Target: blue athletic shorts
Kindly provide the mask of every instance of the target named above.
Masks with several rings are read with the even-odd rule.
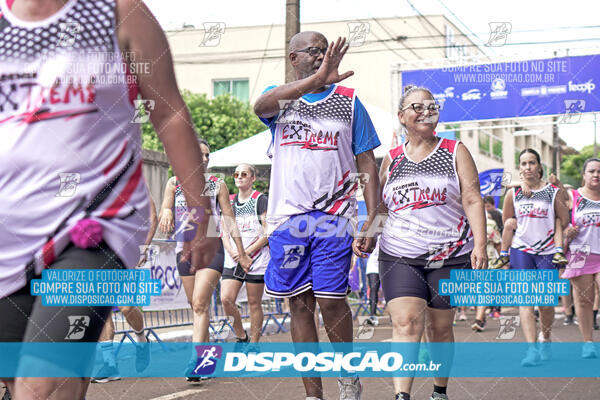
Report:
[[[345,298],[349,290],[348,279],[352,253],[351,246],[353,239],[353,229],[349,220],[343,217],[335,216],[318,211],[313,211],[308,213],[292,216],[283,224],[275,230],[269,238],[269,244],[271,258],[265,274],[265,292],[274,297],[292,297],[312,289],[316,297],[327,298]]]
[[[560,267],[557,265],[552,263],[553,254],[545,255],[536,255],[525,252],[514,248],[510,248],[509,252],[510,262],[510,269],[557,269]]]

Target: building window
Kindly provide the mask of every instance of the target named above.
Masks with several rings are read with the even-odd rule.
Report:
[[[480,152],[484,154],[489,156],[490,154],[490,136],[487,132],[480,131],[479,134],[479,148]]]
[[[519,168],[520,160],[520,154],[522,150],[518,148],[515,147],[515,151],[514,155],[515,161],[515,167],[518,171]]]
[[[223,94],[228,93],[232,96],[242,101],[249,101],[249,83],[248,79],[233,79],[229,80],[213,80],[213,96],[216,97]]]
[[[479,131],[479,147],[480,153],[490,156],[499,160],[499,161],[503,161],[503,142],[501,138],[494,136],[489,133],[484,131]]]

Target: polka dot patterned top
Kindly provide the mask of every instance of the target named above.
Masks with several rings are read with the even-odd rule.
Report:
[[[115,0],[69,0],[59,11],[41,21],[23,21],[11,11],[13,0],[0,0],[0,171],[0,270],[0,298],[20,289],[25,283],[25,265],[33,263],[37,273],[52,263],[70,242],[68,231],[81,219],[92,218],[101,224],[104,240],[128,267],[135,267],[139,257],[138,245],[144,242],[149,222],[149,203],[147,190],[142,177],[141,136],[134,103],[137,94],[135,80],[125,63],[117,41]]]
[[[388,209],[388,216],[379,243],[382,251],[395,257],[403,257],[417,260],[424,265],[437,265],[436,261],[441,261],[465,255],[473,249],[473,236],[461,200],[460,186],[456,169],[456,150],[460,142],[443,138],[438,140],[434,150],[419,163],[412,161],[402,145],[390,151],[391,163],[388,172],[388,178],[383,190],[383,201]]]

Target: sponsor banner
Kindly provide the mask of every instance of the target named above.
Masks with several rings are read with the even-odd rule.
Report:
[[[598,66],[600,55],[582,56],[476,65],[454,65],[438,69],[434,69],[407,71],[402,73],[402,86],[412,84],[429,88],[438,102],[442,105],[439,121],[445,122],[507,118],[573,113],[567,106],[575,101],[578,105],[577,112],[593,112],[600,111],[600,97],[597,92],[600,88],[600,70]]]
[[[521,269],[501,270],[478,270],[456,269],[451,271],[450,279],[442,279],[439,283],[439,294],[450,297],[451,306],[557,306],[559,296],[567,296],[570,292],[569,280],[559,278],[558,270],[525,270]]]
[[[116,359],[121,377],[172,377],[195,376],[228,377],[287,377],[310,376],[336,377],[355,374],[362,377],[416,376],[421,377],[446,376],[457,377],[600,377],[600,359],[581,359],[582,343],[551,343],[553,358],[533,368],[521,366],[521,361],[527,350],[529,343],[500,341],[496,342],[426,343],[400,343],[364,342],[352,344],[342,343],[279,343],[241,344],[233,343],[162,343],[138,344],[144,346],[150,346],[151,362],[143,371],[137,371],[135,363],[135,343],[123,343]],[[78,377],[93,376],[103,364],[99,343],[0,343],[0,377],[25,376]],[[515,329],[515,325],[511,324],[510,329]]]
[[[151,245],[156,247],[154,252],[155,257],[149,259],[142,267],[150,270],[152,279],[156,279],[160,281],[161,288],[162,292],[160,296],[155,296],[151,297],[150,304],[143,307],[144,311],[166,310],[185,309],[190,308],[177,268],[175,247],[176,249],[176,242],[172,241],[162,241],[154,240]]]

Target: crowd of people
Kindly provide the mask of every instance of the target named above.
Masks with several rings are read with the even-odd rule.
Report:
[[[353,89],[338,84],[354,74],[337,70],[350,45],[342,38],[329,42],[322,33],[308,31],[296,34],[289,42],[289,58],[297,79],[290,83],[267,87],[254,104],[255,114],[269,127],[272,137],[269,197],[252,189],[258,174],[252,165],[240,164],[233,175],[238,193],[232,198],[224,181],[207,172],[210,144],[198,138],[177,86],[165,35],[142,2],[124,0],[87,2],[82,0],[33,2],[1,0],[0,30],[11,28],[0,36],[0,65],[5,79],[23,82],[12,104],[0,109],[0,132],[6,145],[0,146],[0,223],[9,229],[0,229],[0,342],[95,342],[102,338],[112,346],[110,325],[105,336],[100,336],[110,318],[111,306],[49,308],[30,292],[30,281],[44,269],[105,268],[135,268],[139,261],[138,245],[149,239],[150,204],[141,171],[140,126],[131,123],[136,95],[156,99],[150,118],[176,174],[167,184],[158,217],[159,229],[174,233],[177,244],[177,268],[193,313],[193,342],[209,342],[209,307],[215,286],[221,279],[221,301],[226,314],[232,317],[237,342],[258,342],[262,331],[262,293],[289,301],[293,342],[318,342],[314,312],[318,304],[328,338],[333,344],[353,342],[353,319],[347,300],[351,257],[366,258],[376,250],[367,263],[371,314],[376,314],[381,283],[394,342],[454,342],[454,310],[448,296],[439,295],[439,281],[450,277],[451,270],[487,268],[491,255],[500,252],[491,267],[521,269],[555,269],[564,264],[563,276],[573,283],[575,309],[584,343],[581,357],[596,357],[593,341],[594,298],[600,279],[600,159],[588,159],[582,169],[583,186],[567,192],[554,177],[545,182],[540,156],[534,149],[525,149],[519,156],[520,185],[506,192],[501,219],[491,203],[481,197],[476,164],[464,143],[435,135],[441,108],[427,87],[405,86],[397,113],[406,140],[389,151],[378,170],[373,150],[381,144],[369,115]],[[15,400],[52,397],[84,400],[90,380],[85,378],[21,377],[4,379]],[[539,336],[533,307],[520,307],[523,334],[530,345],[521,364],[532,367],[551,357],[551,329],[554,318],[554,307],[539,307]],[[67,79],[77,79],[91,94],[82,105],[76,95],[62,109],[53,101],[33,104],[29,94],[33,85],[54,94]],[[106,54],[113,68],[100,69],[101,76],[67,76],[75,68],[47,66],[55,56],[71,64],[98,62],[91,54]],[[136,87],[127,84],[126,73],[120,66],[122,50],[154,61],[151,73],[137,76]],[[101,23],[82,25],[81,40],[74,46],[58,46],[60,23],[90,14]],[[340,400],[360,400],[363,386],[355,372],[338,377]],[[75,171],[82,176],[75,196],[56,196],[60,188],[54,178],[56,171]],[[248,292],[250,332],[245,331],[235,301],[244,281]],[[366,219],[359,230],[355,229],[358,176],[367,176],[362,192],[366,206]],[[410,400],[414,377],[393,377],[395,400]],[[307,400],[324,399],[321,378],[302,376]],[[88,323],[78,339],[68,338],[68,315],[83,316]],[[430,400],[447,400],[448,376],[435,376]],[[146,340],[136,310],[125,310],[140,342]],[[25,354],[22,361],[52,366],[52,357],[41,354]],[[477,311],[476,331],[484,328],[485,308]],[[185,374],[188,380],[199,381],[192,361]],[[113,370],[101,375],[96,381],[109,380],[117,373]],[[190,223],[193,231],[179,228]]]

